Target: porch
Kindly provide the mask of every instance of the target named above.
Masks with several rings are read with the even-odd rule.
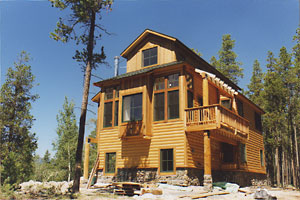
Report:
[[[198,107],[189,108],[185,109],[185,122],[186,132],[191,132],[209,130],[219,130],[219,132],[230,138],[237,138],[243,140],[247,140],[249,136],[249,121],[246,119],[240,116],[234,112],[218,104],[211,105]]]

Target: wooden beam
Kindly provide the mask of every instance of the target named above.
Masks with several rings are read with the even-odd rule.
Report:
[[[89,151],[90,147],[89,138],[86,138],[85,149],[84,165],[84,179],[88,179],[88,175],[89,161]]]

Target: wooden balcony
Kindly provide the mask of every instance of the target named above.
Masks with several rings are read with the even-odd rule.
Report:
[[[240,137],[244,139],[248,139],[249,129],[249,121],[230,110],[218,104],[213,105],[204,106],[185,109],[186,119],[186,131],[189,132],[197,131],[210,130],[218,129],[232,135]]]

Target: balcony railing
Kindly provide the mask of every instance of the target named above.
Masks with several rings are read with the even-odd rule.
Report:
[[[207,130],[218,129],[222,128],[228,130],[229,130],[235,134],[242,134],[243,137],[248,137],[249,131],[249,121],[230,110],[218,104],[206,106],[190,108],[185,109],[186,117],[186,131],[196,131]]]

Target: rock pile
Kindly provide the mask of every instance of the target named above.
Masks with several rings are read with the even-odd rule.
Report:
[[[42,182],[34,181],[30,180],[29,182],[24,182],[20,184],[21,189],[21,193],[39,196],[43,196],[48,195],[46,196],[53,195],[65,195],[69,193],[73,183],[64,181],[65,182],[57,182],[53,181],[47,182]]]

